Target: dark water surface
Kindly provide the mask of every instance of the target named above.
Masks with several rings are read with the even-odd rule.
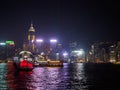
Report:
[[[119,65],[105,64],[82,64],[84,63],[69,64],[65,63],[63,67],[36,67],[31,71],[19,71],[15,69],[12,63],[0,63],[0,90],[120,90],[120,67]]]

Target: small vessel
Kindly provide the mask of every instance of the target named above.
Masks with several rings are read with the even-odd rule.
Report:
[[[14,57],[13,61],[14,59],[14,65],[17,67],[15,68],[26,70],[32,70],[34,66],[34,58],[33,54],[29,51],[22,51],[17,55],[19,56]]]

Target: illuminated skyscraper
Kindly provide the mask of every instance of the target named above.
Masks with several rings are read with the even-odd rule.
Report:
[[[35,30],[33,26],[33,24],[31,24],[31,25],[28,32],[28,43],[30,51],[34,52],[35,48]]]

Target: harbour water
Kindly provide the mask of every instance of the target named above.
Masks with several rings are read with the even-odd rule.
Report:
[[[120,65],[104,64],[92,64],[78,63],[74,63],[68,64],[70,63],[64,63],[63,67],[36,67],[31,71],[17,71],[11,62],[9,63],[0,63],[0,90],[119,90],[120,88],[120,84],[119,86],[120,80]]]

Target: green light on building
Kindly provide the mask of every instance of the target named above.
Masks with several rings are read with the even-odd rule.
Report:
[[[14,41],[6,41],[5,43],[8,45],[14,45]]]

